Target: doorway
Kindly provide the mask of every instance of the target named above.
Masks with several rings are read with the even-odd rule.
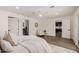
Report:
[[[29,20],[24,20],[23,25],[23,35],[29,35]]]
[[[9,16],[8,19],[8,31],[17,35],[18,37],[19,35],[19,19],[18,18]]]
[[[62,22],[56,22],[55,25],[56,29],[55,27],[56,37],[62,37]]]

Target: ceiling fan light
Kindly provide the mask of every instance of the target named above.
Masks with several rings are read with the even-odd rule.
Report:
[[[20,9],[20,7],[16,6],[16,9]]]
[[[50,8],[54,8],[56,6],[50,6]]]
[[[42,17],[42,14],[39,14],[40,17]]]

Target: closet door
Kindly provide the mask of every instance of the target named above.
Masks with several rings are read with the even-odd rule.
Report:
[[[19,35],[19,20],[16,18],[8,18],[8,31],[13,33],[17,35]]]
[[[70,39],[70,19],[63,19],[62,22],[62,36],[63,38],[67,38]]]

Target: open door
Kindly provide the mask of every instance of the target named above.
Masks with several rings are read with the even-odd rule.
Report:
[[[70,20],[69,19],[65,19],[64,21],[63,19],[62,26],[62,36],[63,38],[67,38],[70,39]]]
[[[8,31],[14,33],[14,34],[19,35],[19,19],[14,17],[8,17]]]

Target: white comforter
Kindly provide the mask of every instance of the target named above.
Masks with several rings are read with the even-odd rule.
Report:
[[[18,44],[17,46],[13,46],[13,51],[10,53],[29,53],[27,49],[26,49],[22,46]]]
[[[33,36],[22,36],[24,37],[19,37],[18,41],[19,39],[19,45],[20,45],[26,49],[27,49],[29,53],[46,53],[51,52],[51,49],[49,45],[48,44],[44,39]]]

